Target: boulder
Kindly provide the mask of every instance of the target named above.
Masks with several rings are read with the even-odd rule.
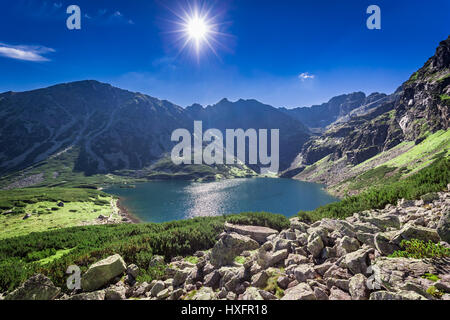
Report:
[[[337,243],[337,254],[338,256],[342,256],[348,253],[353,252],[359,249],[360,247],[359,243],[357,239],[346,236],[344,236],[344,237],[338,240]]]
[[[164,262],[164,257],[159,255],[154,255],[150,261],[149,266],[150,267],[154,267],[158,265],[164,264],[165,260]]]
[[[402,240],[410,240],[414,239],[421,240],[425,242],[431,241],[434,243],[439,243],[440,238],[436,230],[419,226],[406,225],[394,235],[391,241],[399,246]]]
[[[263,290],[260,290],[258,291],[261,296],[264,300],[277,300],[278,298],[273,294],[267,291]]]
[[[314,295],[315,295],[317,300],[329,300],[329,298],[325,290],[319,287],[314,287]]]
[[[252,276],[251,281],[251,285],[258,288],[262,288],[265,287],[269,278],[269,274],[265,271],[262,271]]]
[[[386,230],[388,228],[392,228],[399,229],[401,225],[399,217],[397,215],[385,214],[383,215],[372,215],[368,217],[360,217],[361,221],[370,223],[374,225],[378,228],[382,230]]]
[[[313,266],[305,264],[301,265],[300,265],[294,269],[294,274],[296,279],[299,283],[306,282],[306,280],[310,279],[314,279],[316,274],[314,269]]]
[[[366,284],[367,278],[362,274],[356,274],[350,279],[349,284],[349,292],[353,300],[367,300],[369,296],[369,291]]]
[[[256,226],[242,225],[238,225],[227,223],[225,223],[225,230],[229,232],[234,232],[241,235],[247,236],[256,241],[262,244],[266,241],[269,236],[273,235],[278,234],[278,231],[267,227]]]
[[[165,289],[165,285],[163,281],[160,280],[155,283],[154,284],[150,292],[151,296],[156,297],[159,293],[160,292]]]
[[[286,259],[288,255],[288,250],[281,250],[271,253],[273,252],[268,252],[261,248],[259,251],[258,258],[258,263],[262,268],[266,269],[273,266]]]
[[[330,293],[329,300],[351,300],[351,296],[347,293],[340,289],[336,287],[332,287],[330,290]]]
[[[212,300],[216,298],[215,294],[212,288],[206,287],[201,287],[193,296],[189,297],[189,296],[185,298],[188,300]]]
[[[437,228],[437,232],[441,240],[450,243],[450,209],[446,209],[448,210],[443,214],[438,223]]]
[[[421,278],[427,274],[437,274],[438,272],[431,262],[419,259],[399,258],[395,258],[379,257],[372,265],[373,278],[379,283],[385,284],[388,288],[399,288],[405,283],[408,278],[414,278],[416,279]]]
[[[120,255],[115,254],[94,264],[90,266],[86,273],[82,275],[81,282],[81,286],[84,291],[93,291],[102,287],[107,284],[116,277],[122,274],[126,269],[126,265],[124,261]]]
[[[184,283],[191,272],[192,269],[186,269],[188,268],[181,270],[177,270],[173,278],[172,286],[175,287],[177,287],[183,284]]]
[[[68,300],[105,300],[105,290],[101,290],[97,291],[84,293],[76,294],[68,298]]]
[[[289,277],[285,276],[279,276],[277,279],[277,283],[280,288],[285,289],[288,287],[291,280]]]
[[[204,286],[215,288],[217,286],[220,279],[220,275],[218,271],[216,270],[214,270],[206,275],[204,278]]]
[[[308,243],[307,248],[308,250],[312,255],[315,258],[319,257],[323,248],[324,248],[324,244],[322,239],[320,236],[316,235],[311,235],[308,239]]]
[[[341,267],[346,268],[354,275],[359,273],[366,274],[367,268],[370,264],[369,253],[373,251],[373,249],[362,248],[354,252],[352,252],[344,256],[344,258],[341,263]]]
[[[305,283],[302,283],[290,288],[285,291],[285,295],[280,299],[282,300],[316,300],[316,296],[315,296],[313,291],[309,285]]]
[[[258,289],[254,287],[248,287],[245,291],[242,296],[242,300],[264,300],[264,299],[261,295]]]
[[[5,300],[51,300],[56,298],[60,294],[61,290],[59,287],[55,287],[52,281],[47,277],[41,274],[36,274],[27,280],[19,287],[10,293],[5,297]]]
[[[139,273],[139,268],[138,266],[134,264],[130,264],[127,268],[127,275],[129,275],[135,279],[138,277]]]
[[[235,233],[226,234],[218,240],[211,252],[211,262],[214,266],[218,267],[232,264],[235,257],[240,255],[243,251],[248,250],[256,250],[259,246],[257,242],[249,237]]]
[[[401,249],[400,248],[399,244],[394,244],[391,240],[395,233],[391,232],[386,232],[384,233],[377,233],[374,238],[374,243],[375,247],[381,255],[385,255],[386,256],[391,254],[397,250]]]
[[[371,292],[369,300],[427,300],[426,298],[412,291],[401,291],[397,292],[381,291],[377,291],[372,293]]]

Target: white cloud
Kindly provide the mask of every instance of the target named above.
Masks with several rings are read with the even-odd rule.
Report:
[[[52,52],[56,51],[54,49],[41,46],[17,45],[9,45],[4,43],[0,43],[0,56],[1,56],[13,59],[28,61],[40,62],[47,61],[51,60],[47,58],[43,55]]]
[[[305,73],[301,73],[299,76],[299,80],[300,78],[303,82],[304,81],[308,79],[314,79],[315,77],[316,76],[307,72],[303,72]]]

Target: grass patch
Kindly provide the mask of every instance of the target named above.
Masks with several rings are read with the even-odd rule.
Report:
[[[243,264],[246,262],[246,258],[242,256],[236,256],[234,260],[236,263]]]
[[[185,261],[193,264],[197,264],[199,260],[199,258],[194,256],[188,256],[184,258]]]
[[[90,223],[96,219],[99,215],[108,216],[112,214],[114,218],[119,219],[117,212],[113,212],[110,203],[113,199],[113,197],[97,190],[70,188],[25,188],[27,189],[4,190],[0,192],[0,197],[3,208],[0,217],[0,239],[3,239],[25,235],[34,232],[40,232],[58,228],[65,228],[74,226],[78,226],[83,223]],[[64,207],[58,207],[57,204],[62,201],[64,203]],[[24,217],[25,213],[30,215],[26,220]]]

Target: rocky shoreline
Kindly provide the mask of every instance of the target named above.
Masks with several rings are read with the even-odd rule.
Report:
[[[120,197],[116,202],[116,205],[119,210],[119,214],[122,218],[123,223],[124,222],[135,223],[141,223],[142,221],[130,212],[126,207],[122,205]]]
[[[193,257],[177,257],[167,263],[162,256],[154,256],[148,267],[161,266],[165,271],[162,278],[149,282],[138,282],[139,268],[133,264],[127,265],[120,255],[113,255],[90,266],[81,278],[81,289],[63,293],[61,289],[54,286],[50,279],[42,275],[35,275],[14,291],[5,295],[5,299],[18,300],[26,299],[111,300],[133,299],[150,300],[329,300],[450,300],[450,191],[427,194],[419,200],[401,200],[395,205],[387,205],[384,209],[364,211],[342,220],[328,218],[311,224],[304,223],[297,218],[290,219],[290,227],[280,232],[266,227],[234,225],[227,222],[213,249],[196,252]],[[446,252],[443,256],[419,259],[402,256],[391,257],[392,253],[400,249],[402,240],[421,240],[439,247]]]

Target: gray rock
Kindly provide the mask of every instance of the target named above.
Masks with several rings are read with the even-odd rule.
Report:
[[[242,300],[264,300],[260,293],[258,289],[254,287],[248,287],[245,291],[242,296]]]
[[[407,225],[395,234],[391,241],[399,246],[402,240],[410,240],[414,239],[421,240],[425,242],[431,241],[434,243],[439,243],[440,238],[436,230],[419,226]]]
[[[170,295],[172,291],[172,288],[170,287],[165,289],[164,289],[159,292],[158,293],[156,297],[158,300],[162,300],[168,298]]]
[[[41,274],[36,274],[27,280],[19,287],[7,295],[6,294],[5,300],[52,300],[56,298],[60,294],[61,290],[60,288],[54,286],[53,282],[47,277]]]
[[[236,225],[228,223],[225,223],[225,229],[229,232],[234,232],[241,235],[247,236],[256,241],[260,243],[264,243],[267,239],[267,237],[278,233],[279,232],[275,230],[270,228],[258,226],[254,226]]]
[[[134,264],[130,264],[127,268],[127,274],[131,276],[135,279],[138,277],[139,273],[139,267]]]
[[[169,300],[179,300],[182,296],[186,294],[185,290],[181,288],[180,288],[173,290],[169,297]]]
[[[387,292],[389,291],[377,291],[372,293],[371,292],[369,300],[427,300],[426,298],[420,295],[415,292],[411,291]]]
[[[313,291],[309,285],[305,283],[301,283],[297,285],[286,290],[285,291],[285,295],[280,299],[283,300],[316,300],[316,296],[315,296]]]
[[[216,298],[215,294],[212,288],[206,287],[201,287],[192,297],[188,297],[185,299],[190,300],[212,300]]]
[[[105,292],[104,290],[100,290],[98,291],[90,292],[77,294],[70,297],[69,298],[68,300],[105,300]]]
[[[177,287],[183,284],[186,280],[190,273],[191,273],[192,269],[184,269],[182,270],[177,270],[177,271],[174,276],[172,283],[173,288],[174,287]]]
[[[211,264],[217,267],[233,264],[234,258],[239,255],[246,250],[256,250],[259,246],[257,242],[249,237],[245,236],[235,233],[230,233],[219,239],[213,248],[211,252]]]
[[[337,247],[336,252],[339,257],[351,252],[353,252],[359,249],[360,247],[359,243],[357,239],[348,237],[349,236],[344,236],[344,237],[338,240],[337,243]]]
[[[215,270],[211,272],[204,277],[204,286],[209,287],[215,288],[218,284],[220,279],[220,275],[218,271],[216,270]]]
[[[314,294],[317,300],[329,300],[329,298],[326,292],[326,291],[321,288],[318,287],[314,287]]]
[[[155,255],[155,257],[154,255],[150,261],[149,266],[150,267],[154,267],[158,265],[164,264],[164,257],[159,255]]]
[[[256,274],[252,276],[251,281],[251,285],[258,288],[262,288],[265,287],[269,278],[269,274],[265,271],[261,271],[261,272]]]
[[[349,284],[349,292],[353,300],[367,300],[369,296],[369,291],[366,284],[367,278],[362,274],[356,274],[350,279]]]
[[[441,240],[450,243],[450,211],[448,208],[447,211],[443,214],[438,223],[437,228],[437,232]]]
[[[300,265],[294,269],[294,274],[296,279],[299,283],[306,282],[306,280],[310,279],[314,279],[314,278],[316,275],[313,266],[305,264],[304,265]]]
[[[90,266],[86,273],[82,275],[81,282],[81,286],[84,291],[93,291],[100,288],[108,283],[115,278],[123,273],[126,269],[126,265],[124,261],[120,255],[116,254],[104,259]]]
[[[368,254],[374,249],[367,249],[363,248],[353,252],[352,252],[344,256],[344,258],[341,263],[341,266],[346,268],[353,274],[357,274],[359,273],[366,274],[367,268],[369,264],[370,266],[370,259],[368,258]]]
[[[150,292],[150,293],[152,297],[156,297],[158,294],[160,292],[165,289],[165,285],[163,281],[159,280],[153,286]]]
[[[264,300],[277,300],[278,298],[273,294],[267,291],[263,290],[260,290],[258,291],[261,296]]]
[[[277,279],[277,283],[280,288],[285,289],[288,287],[291,280],[289,277],[285,276],[279,276]]]
[[[329,301],[330,300],[351,300],[351,296],[342,290],[336,287],[332,287],[330,291]]]
[[[386,215],[380,215],[367,217],[360,217],[360,220],[364,222],[368,222],[374,225],[378,228],[382,230],[386,230],[388,228],[392,228],[399,229],[401,225],[399,217],[396,215],[384,214]]]
[[[319,236],[315,235],[311,235],[308,239],[308,243],[307,248],[308,250],[312,255],[315,258],[319,257],[323,248],[324,248],[324,244],[322,238]]]
[[[260,249],[258,255],[258,263],[262,268],[266,269],[273,266],[286,259],[288,255],[288,250],[281,250],[271,253],[273,252],[269,252]]]

